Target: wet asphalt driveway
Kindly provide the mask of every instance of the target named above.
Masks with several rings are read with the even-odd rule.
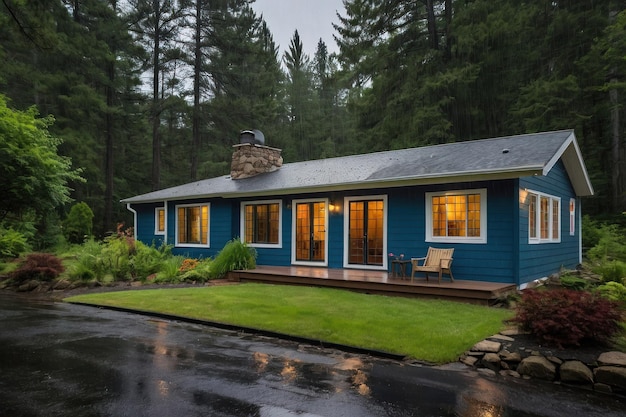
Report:
[[[456,366],[446,369],[407,365],[399,362],[346,353],[192,324],[69,304],[20,300],[8,295],[0,295],[0,416],[252,416],[301,417],[324,416],[462,416],[466,417],[537,416],[626,416],[626,400],[562,386],[504,378],[486,378]]]

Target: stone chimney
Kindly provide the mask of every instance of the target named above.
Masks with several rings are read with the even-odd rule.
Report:
[[[262,173],[266,173],[276,171],[282,166],[283,160],[280,149],[269,147],[264,145],[264,135],[259,131],[242,131],[240,138],[241,143],[233,146],[234,150],[232,157],[230,177],[234,180],[248,178]]]

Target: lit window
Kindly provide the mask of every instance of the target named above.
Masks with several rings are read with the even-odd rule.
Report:
[[[529,243],[537,243],[560,242],[560,229],[561,225],[560,202],[560,198],[541,193],[528,191],[529,217]]]
[[[186,205],[184,206],[177,206],[177,244],[187,246],[191,245],[208,246],[209,224],[209,205]]]
[[[281,242],[281,201],[264,201],[262,202],[247,202],[242,204],[242,226],[244,241],[252,246],[260,247],[265,246],[280,246]]]
[[[165,209],[162,207],[160,207],[155,209],[155,234],[164,234],[165,232]]]
[[[426,193],[426,241],[435,242],[485,243],[487,239],[486,234],[486,221],[487,209],[485,189],[476,190],[458,191],[435,193]]]

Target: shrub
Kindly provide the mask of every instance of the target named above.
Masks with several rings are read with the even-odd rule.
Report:
[[[155,282],[160,283],[177,283],[181,282],[180,272],[180,268],[185,258],[181,256],[173,256],[166,259],[162,262],[160,270],[156,276]]]
[[[626,263],[618,260],[614,260],[609,262],[602,262],[592,270],[597,273],[601,275],[603,282],[614,282],[623,283],[626,276]]]
[[[566,346],[579,346],[582,342],[588,340],[606,343],[619,329],[621,315],[617,304],[594,294],[584,291],[576,291],[565,289],[542,291],[532,289],[524,291],[516,316],[513,321],[518,323],[523,329],[529,331],[541,341],[562,348]]]
[[[101,281],[106,273],[102,259],[101,253],[103,248],[102,244],[91,239],[89,239],[81,246],[75,256],[76,260],[69,265],[68,270],[69,277],[74,280],[90,280],[94,279]]]
[[[53,254],[43,253],[30,253],[18,268],[11,274],[11,278],[15,281],[19,283],[32,279],[36,279],[44,281],[51,281],[59,276],[64,271],[64,267],[61,260]]]
[[[83,242],[92,235],[93,219],[94,215],[93,212],[87,204],[83,202],[80,202],[71,207],[69,214],[63,223],[63,234],[67,241],[71,243],[81,243]]]
[[[171,246],[163,245],[157,249],[155,246],[148,246],[140,242],[134,242],[135,253],[131,255],[129,261],[130,273],[133,279],[138,279],[144,282],[150,275],[160,272],[163,262],[171,256]]]
[[[7,258],[15,258],[19,256],[19,254],[29,250],[29,246],[25,235],[11,228],[5,229],[0,227],[0,257]]]
[[[253,269],[256,265],[256,251],[238,239],[233,239],[227,243],[221,251],[217,255],[213,261],[211,267],[211,273],[212,277],[217,278],[223,277],[228,271],[236,270]]]
[[[626,306],[626,287],[622,284],[615,282],[608,282],[605,284],[601,285],[596,288],[596,292],[601,296],[606,299],[620,303],[622,306]]]
[[[597,243],[587,252],[587,256],[591,261],[614,260],[622,260],[626,261],[626,237],[620,227],[614,224],[607,224],[599,226],[597,233],[599,237]]]
[[[589,282],[582,278],[572,275],[567,274],[560,277],[560,281],[561,285],[566,288],[574,290],[586,290],[589,286]]]
[[[204,282],[208,280],[212,277],[211,271],[212,263],[212,259],[208,258],[203,260],[196,261],[195,267],[184,272],[182,274],[180,277],[181,280],[186,281]]]

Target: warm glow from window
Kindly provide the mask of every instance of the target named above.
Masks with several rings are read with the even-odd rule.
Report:
[[[560,242],[561,208],[560,199],[549,195],[536,192],[528,191],[528,200],[529,204],[528,209],[529,243]]]
[[[467,194],[463,195],[450,195],[436,196],[432,197],[433,236],[446,237],[480,237],[481,215],[481,201],[480,194]]]
[[[209,210],[207,205],[200,205],[198,206],[183,206],[177,208],[177,242],[180,244],[189,244],[208,245],[208,226]]]
[[[157,208],[156,207],[155,214],[156,212],[155,218],[155,222],[156,226],[155,229],[155,233],[160,234],[164,233],[165,229],[165,209],[161,207]]]
[[[270,203],[266,204],[246,204],[244,210],[244,231],[245,241],[248,243],[275,244],[279,244],[280,208],[279,203]]]

